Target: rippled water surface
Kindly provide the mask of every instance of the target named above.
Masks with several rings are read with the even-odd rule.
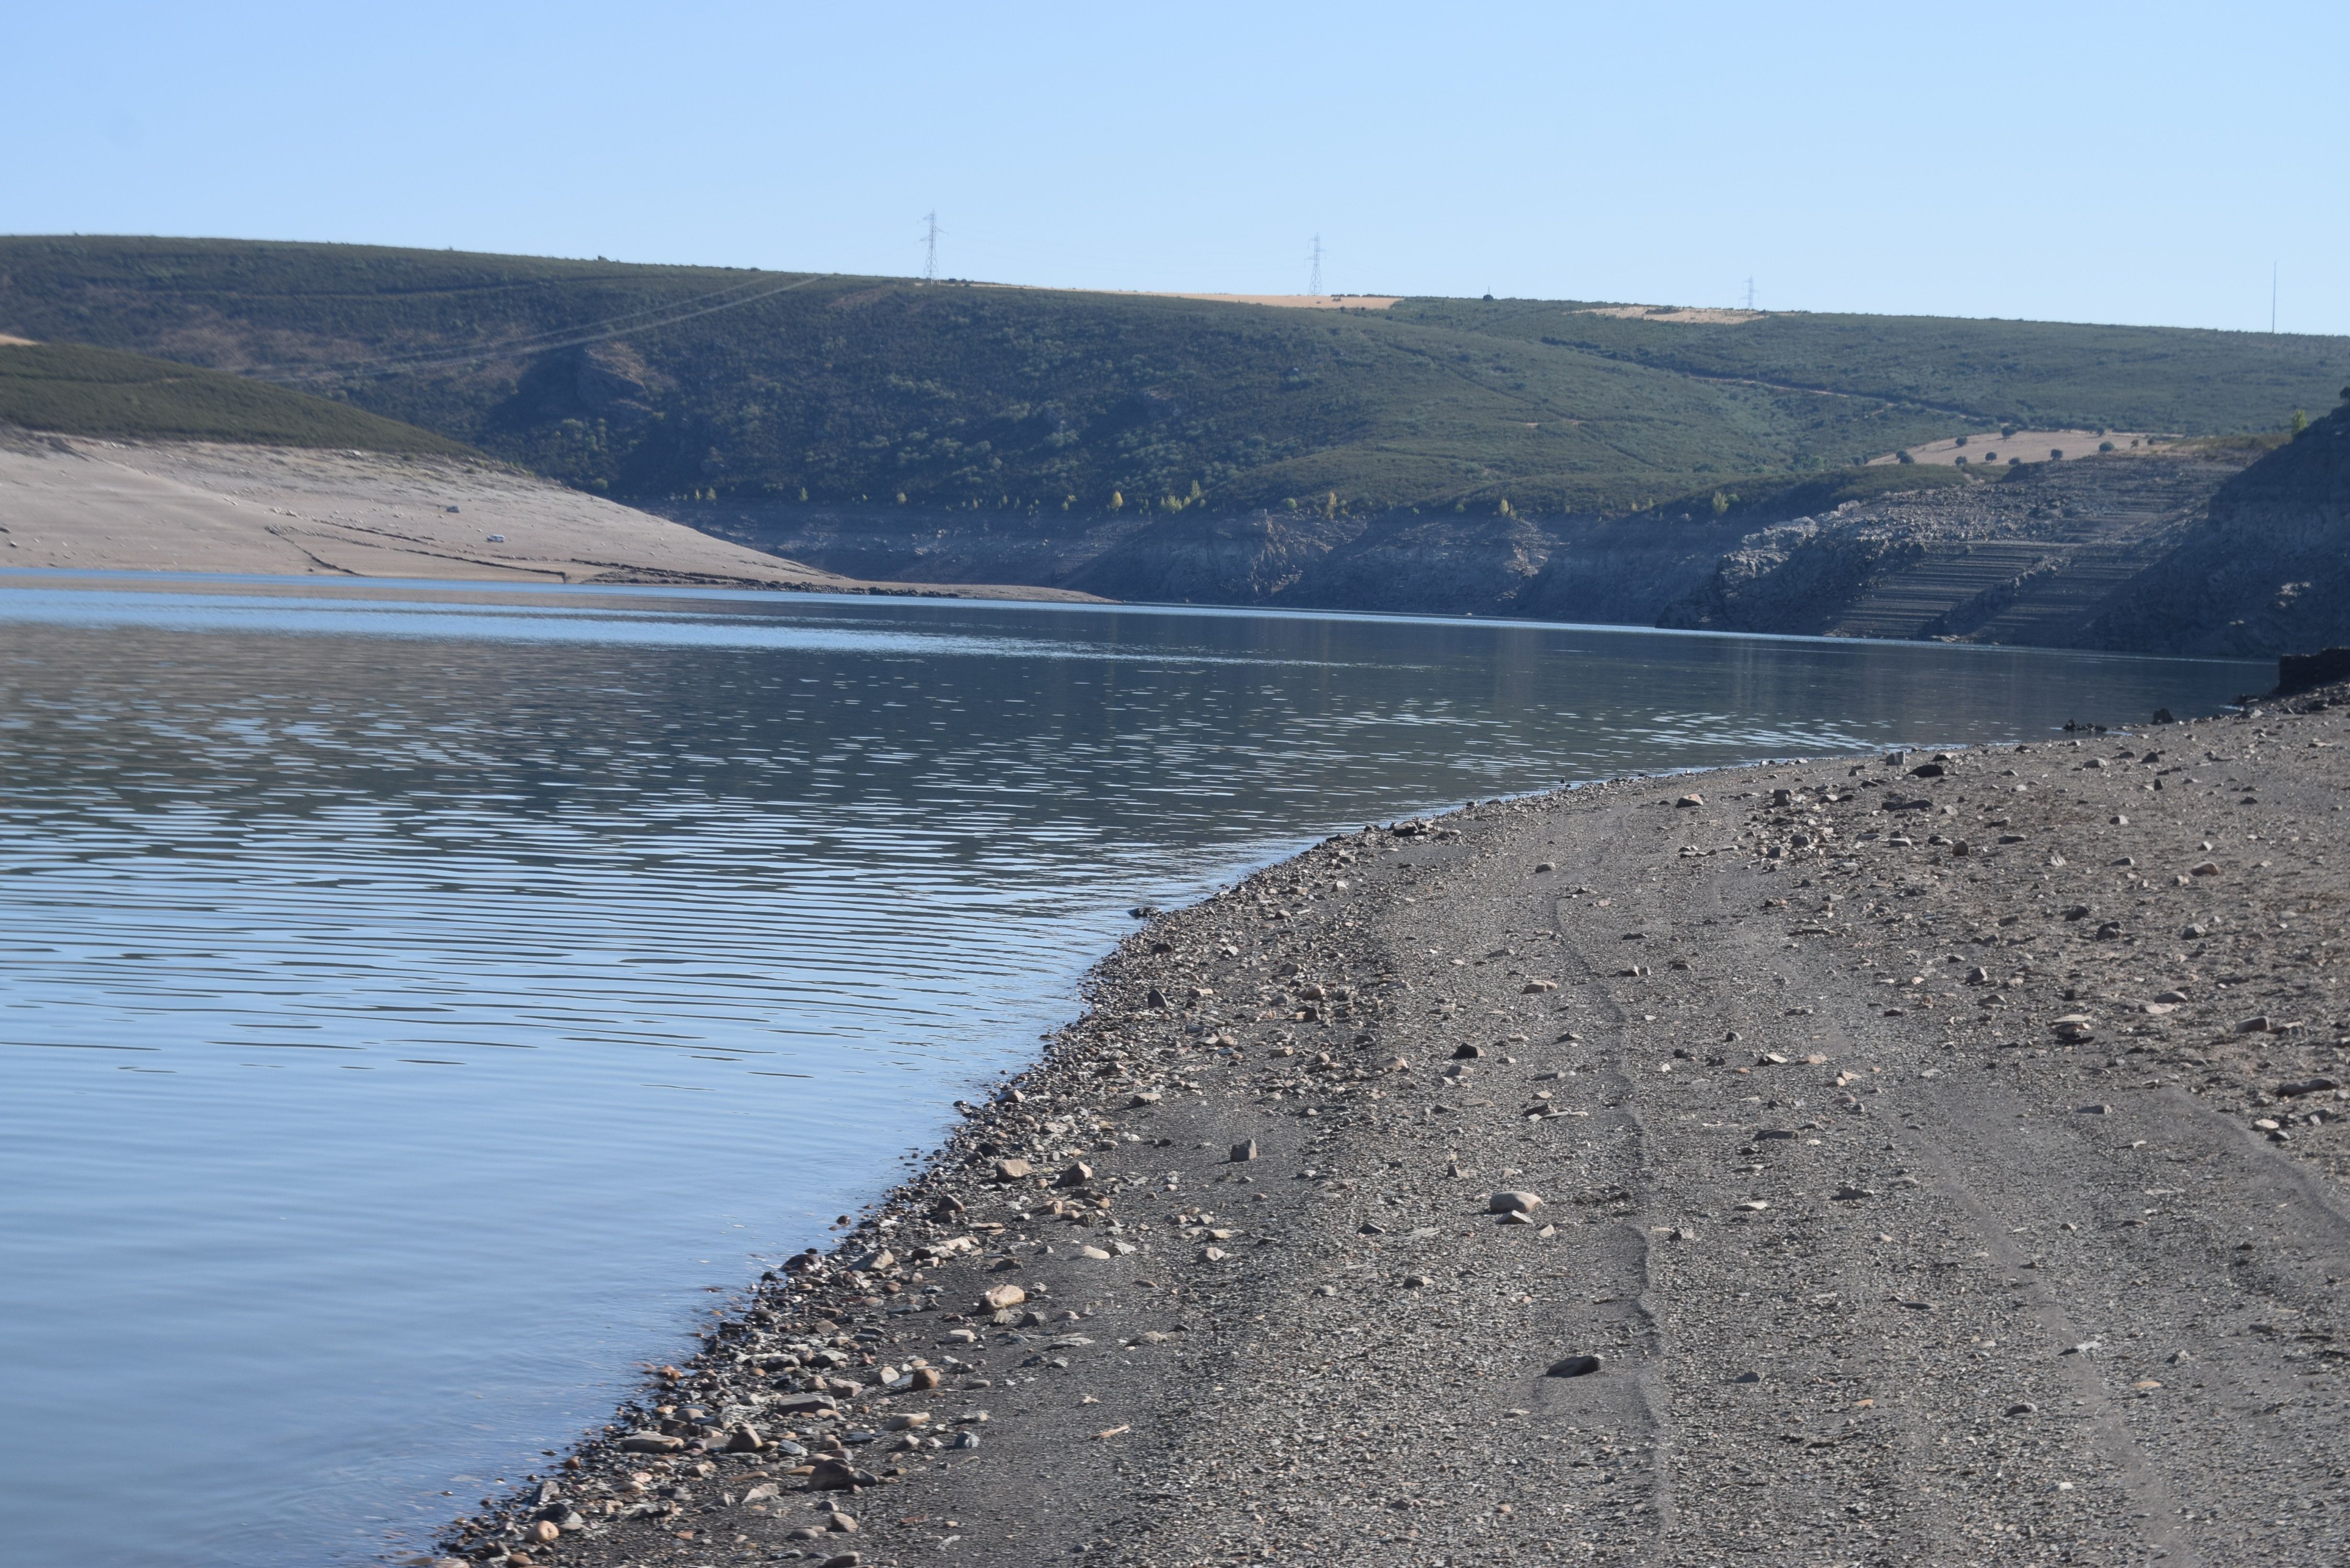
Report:
[[[1023,1060],[1139,901],[1181,901],[1321,834],[1428,807],[1635,770],[2039,732],[2065,721],[2208,710],[2267,673],[2243,665],[1459,622],[660,592],[471,590],[16,576],[0,590],[0,1539],[11,1562],[195,1567],[362,1562],[420,1545],[435,1525],[607,1415],[640,1360],[675,1355],[695,1315],[874,1193],[946,1125],[952,1098]]]

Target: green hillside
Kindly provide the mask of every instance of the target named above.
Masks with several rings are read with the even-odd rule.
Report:
[[[1144,296],[329,245],[88,237],[0,239],[0,331],[114,347],[276,379],[436,431],[613,496],[878,505],[1090,519],[1135,510],[1391,509],[1617,513],[1752,475],[1799,476],[2003,420],[2210,433],[2277,428],[2295,407],[2325,407],[2350,371],[2350,339],[1949,319],[1775,315],[1731,325],[1674,325],[1596,315],[1575,302],[1408,300],[1388,312],[1330,313]]]
[[[338,402],[237,376],[116,350],[69,344],[0,344],[0,424],[70,434],[371,450],[379,452],[456,453],[466,450],[454,441]]]

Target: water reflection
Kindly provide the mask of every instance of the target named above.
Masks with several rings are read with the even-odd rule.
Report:
[[[878,1189],[975,1081],[1013,1064],[1073,1006],[1073,982],[1139,900],[1178,901],[1315,835],[1429,806],[1628,771],[2004,734],[2212,704],[2253,681],[2243,666],[1392,619],[663,594],[113,584],[0,592],[0,1343],[16,1372],[0,1435],[0,1527],[27,1561],[244,1564],[365,1559],[417,1535],[580,1427],[602,1420],[636,1358],[670,1355],[693,1314]]]

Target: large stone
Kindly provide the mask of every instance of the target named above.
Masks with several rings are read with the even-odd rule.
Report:
[[[876,1478],[857,1469],[844,1459],[818,1458],[814,1463],[807,1482],[809,1489],[818,1490],[845,1490],[876,1483]]]

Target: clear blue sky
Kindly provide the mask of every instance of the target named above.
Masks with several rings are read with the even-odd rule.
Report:
[[[2283,331],[2350,333],[2350,209],[2344,173],[2350,5],[817,5],[727,4],[116,4],[12,6],[0,106],[0,230],[275,237],[875,273],[919,272],[921,214],[938,209],[946,275],[1087,287],[1301,292],[1317,231],[1331,289],[1729,304],[1753,284],[1762,306],[2268,327],[2273,262]]]

